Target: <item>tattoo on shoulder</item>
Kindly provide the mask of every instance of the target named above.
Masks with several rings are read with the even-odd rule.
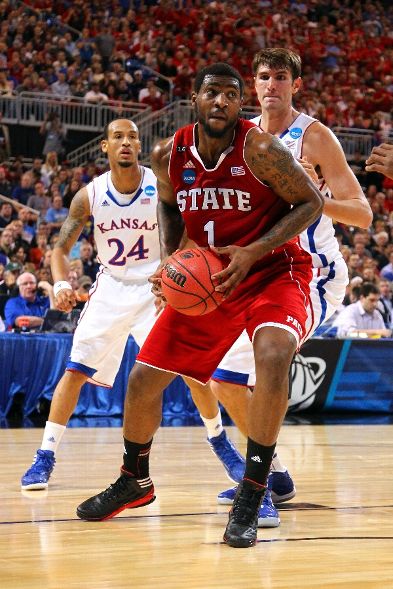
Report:
[[[306,178],[295,164],[294,159],[291,153],[287,148],[276,141],[272,141],[266,150],[259,150],[251,156],[251,161],[253,170],[260,179],[273,187],[275,187],[287,192],[288,196],[296,196],[304,189]]]

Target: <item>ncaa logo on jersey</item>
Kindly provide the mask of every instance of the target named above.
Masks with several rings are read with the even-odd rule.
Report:
[[[156,191],[156,189],[153,185],[149,185],[145,187],[144,192],[145,192],[147,196],[151,197],[155,195]]]
[[[292,138],[294,139],[298,139],[301,137],[302,133],[302,129],[300,128],[294,127],[296,128],[291,129],[289,133]]]
[[[192,169],[184,169],[182,173],[182,176],[184,183],[188,184],[192,184],[195,182],[196,178],[196,174],[194,170]]]

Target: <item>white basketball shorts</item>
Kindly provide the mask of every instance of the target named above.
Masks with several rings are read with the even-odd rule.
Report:
[[[306,326],[306,333],[301,344],[311,337],[317,328],[332,316],[342,303],[348,283],[348,270],[345,262],[341,256],[325,268],[313,268],[313,277],[310,283],[310,296]],[[247,386],[253,386],[255,382],[255,369],[253,347],[245,330],[224,357],[219,366],[212,376],[214,380]]]
[[[74,336],[70,358],[65,369],[79,371],[89,376],[89,382],[106,387],[112,387],[121,363],[128,337],[131,333],[139,347],[143,344],[156,318],[156,311],[154,303],[155,297],[151,292],[151,284],[144,278],[139,282],[123,281],[99,271],[96,281],[92,286],[89,293],[89,299],[82,311]]]

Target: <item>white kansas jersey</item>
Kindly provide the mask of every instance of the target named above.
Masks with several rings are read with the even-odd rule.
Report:
[[[321,215],[316,221],[300,234],[300,243],[303,249],[311,253],[313,266],[316,268],[327,267],[335,260],[342,257],[339,249],[339,245],[335,235],[332,219],[325,215]],[[303,143],[304,135],[307,128],[317,120],[301,112],[292,123],[279,137],[283,144],[287,146],[294,157],[298,158],[302,157]],[[324,180],[320,179],[318,186],[323,195],[330,198],[332,197],[331,193]],[[250,120],[260,126],[261,115]]]
[[[139,188],[132,194],[121,194],[115,188],[111,179],[111,171],[107,172],[93,179],[87,186],[91,213],[94,219],[94,236],[98,253],[97,258],[104,272],[118,278],[129,280],[145,279],[155,272],[160,262],[160,256],[157,221],[157,195],[156,178],[151,170],[141,166],[142,179]]]

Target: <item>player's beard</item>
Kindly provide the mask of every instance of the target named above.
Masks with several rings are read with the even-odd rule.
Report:
[[[119,161],[118,163],[120,167],[124,168],[128,168],[132,166],[133,164],[133,162],[127,161]]]
[[[237,121],[228,121],[226,125],[221,129],[215,129],[211,127],[207,120],[203,119],[203,118],[198,111],[197,105],[195,103],[195,111],[198,124],[200,124],[204,130],[207,136],[211,138],[216,138],[218,139],[224,137],[228,131],[232,130],[235,126]]]

